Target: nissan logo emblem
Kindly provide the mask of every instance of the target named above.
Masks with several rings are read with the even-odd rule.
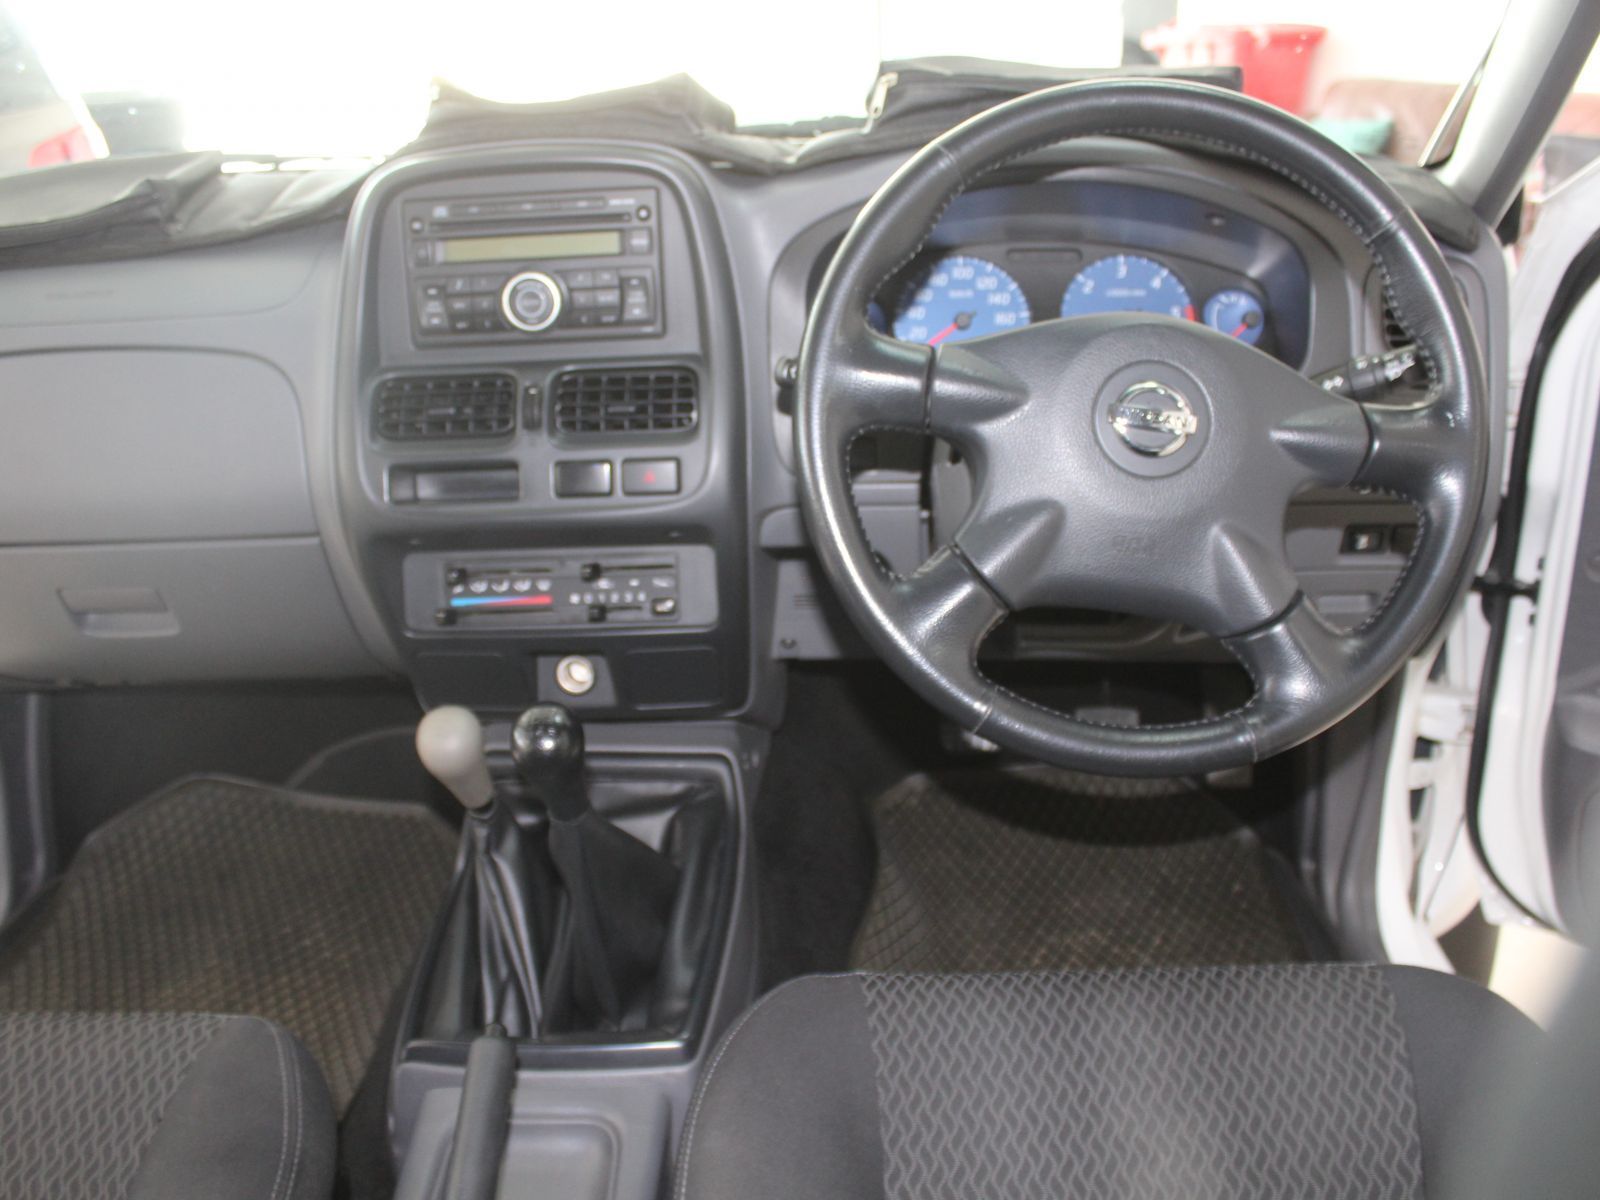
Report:
[[[1145,381],[1129,386],[1109,408],[1108,415],[1112,427],[1124,443],[1135,452],[1152,457],[1166,457],[1180,450],[1198,429],[1198,419],[1189,402],[1176,390],[1155,381]]]

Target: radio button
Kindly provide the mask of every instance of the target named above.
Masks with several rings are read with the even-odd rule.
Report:
[[[445,288],[442,282],[435,281],[426,283],[422,285],[422,294],[425,299],[438,299],[443,297],[445,293]]]
[[[597,308],[617,308],[622,302],[622,295],[620,289],[616,288],[598,289],[594,294],[594,303]]]
[[[619,286],[619,275],[615,269],[599,269],[594,272],[594,285],[598,287],[614,287]]]
[[[647,228],[640,229],[636,228],[626,231],[626,249],[629,254],[650,254],[653,250],[653,235],[651,230]]]
[[[501,307],[504,317],[512,326],[527,332],[540,332],[555,324],[561,313],[563,300],[559,285],[546,273],[535,271],[527,271],[514,276],[507,282],[501,294]]]
[[[593,289],[573,290],[570,294],[574,307],[578,309],[588,309],[596,306],[597,294]]]
[[[474,295],[471,299],[471,309],[476,314],[492,314],[495,309],[494,297],[489,295]]]
[[[471,317],[458,316],[450,318],[450,327],[453,332],[472,332],[475,327],[475,323]]]
[[[586,270],[582,270],[567,273],[563,276],[570,289],[587,289],[596,286],[595,272]]]
[[[504,282],[502,278],[492,275],[475,275],[470,278],[470,288],[471,292],[492,293],[499,292]]]
[[[463,315],[472,312],[472,298],[465,296],[452,296],[446,300],[446,311],[453,315]]]
[[[451,295],[466,295],[473,290],[471,278],[466,276],[457,276],[449,278],[446,282],[446,291]]]

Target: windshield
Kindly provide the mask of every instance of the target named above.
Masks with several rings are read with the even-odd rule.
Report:
[[[1106,67],[1135,63],[1239,63],[1247,90],[1323,121],[1354,149],[1414,160],[1457,83],[1469,76],[1504,11],[1504,0],[1457,0],[1445,21],[1436,2],[1411,0],[1012,0],[1003,5],[974,5],[973,0],[811,0],[801,9],[723,0],[548,4],[486,0],[462,6],[402,0],[286,0],[268,7],[195,0],[5,0],[9,14],[0,14],[0,52],[8,56],[0,83],[16,94],[0,97],[0,173],[103,155],[206,148],[241,155],[377,158],[391,153],[418,134],[437,78],[495,101],[550,101],[687,72],[751,126],[863,115],[880,61],[928,55],[954,55],[1073,67]]]

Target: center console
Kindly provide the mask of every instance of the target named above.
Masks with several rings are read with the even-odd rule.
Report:
[[[657,1195],[707,1042],[751,999],[754,931],[744,837],[746,802],[761,752],[748,725],[582,725],[561,706],[541,704],[508,722],[482,724],[464,708],[431,710],[418,729],[418,754],[466,809],[461,856],[448,901],[413,975],[400,1018],[390,1097],[392,1133],[401,1169],[397,1195],[407,1200],[493,1196],[651,1197]],[[466,1165],[480,1177],[478,1190],[445,1187]]]
[[[459,778],[448,755],[429,762],[468,808],[456,885],[414,976],[399,1023],[388,1108],[403,1197],[440,1196],[451,1157],[502,1163],[488,1195],[654,1196],[708,1040],[751,1000],[755,957],[747,814],[766,740],[744,717],[754,696],[742,370],[734,283],[700,167],[668,152],[617,144],[471,148],[398,159],[373,173],[353,207],[346,248],[333,472],[359,628],[381,628],[388,658],[410,678],[432,721],[448,705],[476,748]],[[537,769],[520,713],[559,711],[590,734],[581,777]]]
[[[696,167],[666,153],[623,146],[481,148],[399,160],[375,173],[358,200],[350,225],[337,456],[341,516],[367,601],[425,705],[461,704],[488,715],[508,715],[539,701],[559,701],[592,718],[737,716],[751,695],[750,617],[743,578],[747,563],[740,358],[731,277],[710,201]]]

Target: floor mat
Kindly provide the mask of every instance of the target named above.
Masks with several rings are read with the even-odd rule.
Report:
[[[1253,833],[1212,795],[1184,780],[1120,780],[1034,766],[1006,770],[968,770],[913,776],[890,789],[871,804],[880,858],[873,894],[851,955],[858,969],[944,972],[1295,961],[1308,954],[1291,911],[1276,887],[1267,852]]]
[[[8,933],[0,964],[0,1010],[73,1011],[174,1011],[248,1013],[272,1019],[296,1032],[322,1067],[341,1114],[351,1099],[374,1051],[384,1014],[434,919],[452,869],[456,839],[442,820],[418,806],[324,798],[219,778],[186,781],[137,805],[90,837],[54,888]]]

